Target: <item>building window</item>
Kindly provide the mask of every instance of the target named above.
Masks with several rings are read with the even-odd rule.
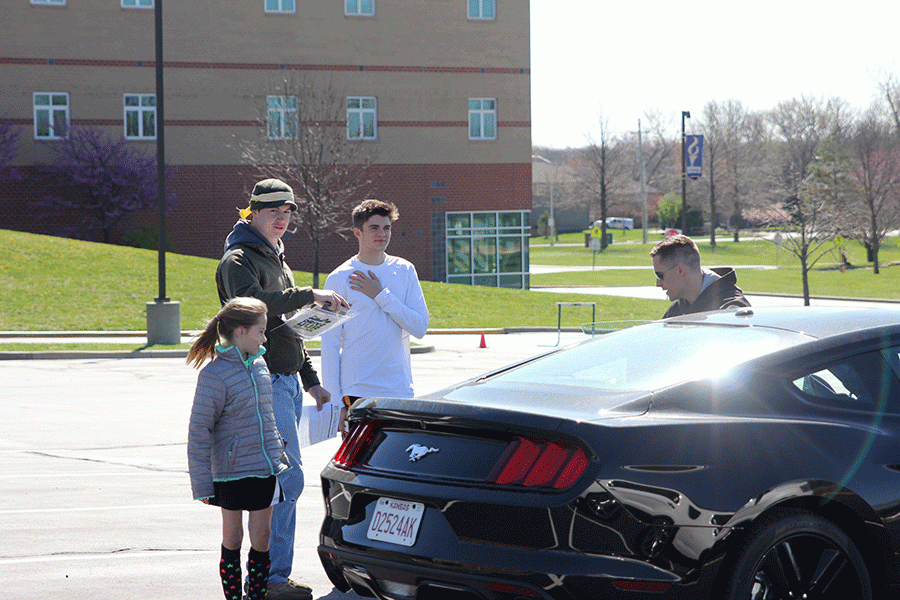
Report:
[[[349,16],[375,16],[375,0],[345,0],[345,14]]]
[[[493,140],[497,139],[496,123],[497,123],[496,108],[496,100],[488,98],[478,98],[474,99],[469,99],[469,140]]]
[[[267,134],[269,139],[293,139],[297,137],[298,131],[298,101],[296,97],[292,96],[282,96],[274,95],[272,96],[267,96]]]
[[[377,139],[377,102],[375,97],[347,97],[347,137],[351,140],[373,140]]]
[[[69,125],[69,93],[38,92],[33,94],[34,112],[34,139],[66,139]]]
[[[447,251],[447,282],[464,284],[525,289],[529,288],[529,268],[528,245],[530,230],[530,216],[528,211],[498,211],[494,212],[449,212],[445,217]]]
[[[266,13],[296,13],[296,4],[295,0],[264,0]]]
[[[121,4],[122,8],[131,8],[150,9],[154,8],[154,0],[121,0]]]
[[[124,94],[124,115],[125,137],[129,139],[156,139],[156,99],[155,94]]]
[[[31,5],[52,5],[61,6],[66,5],[66,0],[31,0]]]
[[[468,18],[474,20],[491,20],[495,19],[495,0],[468,0]]]

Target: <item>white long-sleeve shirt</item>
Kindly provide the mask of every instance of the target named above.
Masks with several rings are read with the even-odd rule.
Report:
[[[323,385],[336,400],[346,395],[364,397],[383,396],[409,398],[414,396],[410,359],[410,335],[420,339],[427,333],[429,314],[414,265],[405,259],[388,255],[382,264],[375,266],[364,264],[354,256],[338,267],[328,277],[323,288],[335,291],[349,301],[356,316],[322,335],[322,353],[321,357]],[[355,271],[374,272],[384,288],[374,299],[350,288],[349,277]]]

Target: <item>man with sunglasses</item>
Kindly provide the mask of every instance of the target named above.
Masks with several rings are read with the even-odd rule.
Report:
[[[728,267],[701,268],[699,249],[692,239],[684,235],[677,235],[666,239],[655,246],[650,252],[656,277],[656,285],[664,290],[672,304],[662,318],[727,308],[751,306],[736,283],[735,269]]]

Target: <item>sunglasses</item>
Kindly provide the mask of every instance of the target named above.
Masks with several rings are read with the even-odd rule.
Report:
[[[668,268],[661,272],[657,271],[654,271],[657,281],[662,281],[665,276],[665,274],[673,269],[679,265],[677,264],[676,264],[671,267]]]

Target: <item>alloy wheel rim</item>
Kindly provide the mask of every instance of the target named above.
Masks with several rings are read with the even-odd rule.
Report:
[[[861,587],[860,578],[850,558],[845,551],[831,540],[817,535],[803,534],[789,537],[780,541],[769,549],[760,561],[754,574],[750,594],[750,600],[773,600],[785,598],[813,599],[847,598],[858,597]]]

